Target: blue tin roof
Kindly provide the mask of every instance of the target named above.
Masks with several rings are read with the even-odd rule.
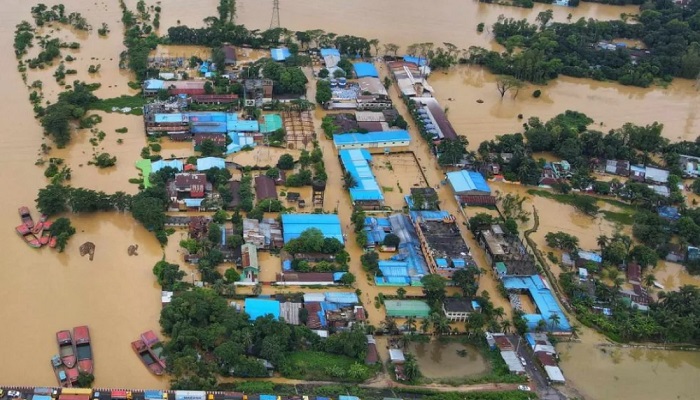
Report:
[[[226,168],[224,159],[215,157],[206,157],[197,159],[197,171],[205,171],[212,168]]]
[[[202,123],[192,123],[191,130],[192,134],[207,133],[214,133],[225,134],[227,131],[227,126],[226,122],[206,122]]]
[[[193,199],[187,198],[189,199],[184,199],[184,202],[186,206],[192,208],[196,208],[200,207],[204,199],[201,198],[197,199]]]
[[[260,317],[263,317],[267,315],[272,315],[278,321],[280,314],[280,303],[276,300],[256,298],[246,298],[244,303],[245,311],[253,321]]]
[[[417,57],[408,55],[404,55],[403,57],[403,61],[411,63],[422,66],[424,66],[428,65],[428,60],[424,57]]]
[[[359,300],[357,294],[353,292],[324,292],[326,302],[338,304],[355,304],[359,303]]]
[[[332,48],[323,48],[319,50],[322,57],[331,56],[335,56],[340,57],[340,54],[338,49]]]
[[[353,63],[355,74],[357,78],[368,77],[379,77],[378,72],[374,65],[370,63],[363,62]]]
[[[447,173],[447,177],[455,192],[476,191],[484,192],[490,194],[491,190],[484,178],[480,173],[472,171],[461,170]]]
[[[359,145],[359,146],[382,143],[387,144],[393,142],[411,142],[410,134],[405,130],[391,130],[389,131],[379,131],[364,133],[354,133],[338,134],[333,136],[334,145],[337,147],[342,146]]]
[[[559,316],[559,321],[553,330],[562,331],[570,331],[571,327],[565,315],[559,306],[555,297],[539,275],[534,275],[530,276],[506,276],[502,278],[503,283],[506,289],[524,289],[528,290],[541,314],[525,314],[529,329],[534,330],[537,326],[538,321],[545,319],[548,330],[553,326],[550,317],[553,313]]]
[[[227,113],[221,112],[190,112],[189,117],[191,122],[226,122],[228,118]]]
[[[349,189],[351,199],[354,201],[383,201],[384,199],[382,191],[375,179],[368,162],[372,158],[366,150],[362,149],[352,149],[348,150],[340,150],[339,154],[345,170],[352,175],[357,184],[356,186]]]
[[[176,168],[178,171],[183,171],[184,167],[182,160],[159,160],[151,163],[151,172],[154,173],[166,167]]]
[[[336,214],[281,214],[283,229],[283,235],[285,243],[300,236],[302,232],[310,228],[317,228],[323,233],[324,237],[337,239],[344,244],[340,219]]]
[[[290,57],[292,55],[291,54],[288,48],[274,48],[270,50],[271,54],[271,58],[276,61],[283,61]]]

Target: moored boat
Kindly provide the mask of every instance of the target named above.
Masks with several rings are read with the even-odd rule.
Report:
[[[32,218],[28,207],[24,206],[23,206],[18,209],[18,210],[21,220],[24,225],[31,230],[33,227],[34,229],[34,223]]]
[[[141,339],[144,343],[156,361],[164,368],[166,368],[166,362],[165,358],[163,354],[163,346],[156,334],[151,330],[141,334]]]
[[[79,372],[83,372],[89,374],[93,374],[93,360],[89,330],[87,326],[74,327],[73,336],[76,346],[78,368]]]
[[[57,332],[56,337],[59,350],[59,355],[63,364],[69,368],[73,368],[76,362],[76,358],[74,344],[73,339],[69,330],[64,330]]]
[[[69,368],[65,366],[61,359],[60,355],[54,355],[51,360],[51,364],[57,379],[59,386],[65,388],[72,388],[77,382],[79,374],[76,368]]]
[[[30,228],[23,224],[16,227],[17,232],[24,240],[30,247],[37,248],[41,247],[41,244],[38,238],[32,233]]]
[[[43,224],[43,229],[41,235],[39,239],[42,246],[45,245],[49,244],[51,236],[51,230],[50,230],[52,223],[51,221],[45,221]]]
[[[39,221],[36,223],[32,229],[32,233],[36,235],[41,235],[43,231],[45,228],[45,223],[48,217],[44,214],[42,214]]]
[[[49,242],[49,247],[51,248],[55,248],[57,245],[57,238],[53,233],[53,231],[51,231]]]
[[[164,371],[164,367],[160,363],[153,355],[149,349],[143,341],[144,340],[137,340],[131,343],[131,347],[143,363],[149,370],[152,373],[156,375],[162,375]]]

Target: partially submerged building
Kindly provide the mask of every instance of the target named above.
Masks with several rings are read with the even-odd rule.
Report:
[[[402,214],[394,214],[389,217],[390,231],[399,237],[400,241],[396,254],[388,260],[379,260],[379,269],[382,273],[381,276],[375,276],[375,283],[379,286],[422,286],[421,279],[428,271],[428,267],[421,251],[421,243],[414,226],[409,216]]]
[[[386,311],[386,316],[391,317],[406,318],[410,317],[417,318],[425,318],[429,317],[431,311],[429,306],[426,302],[419,300],[385,300],[384,304]]]
[[[478,312],[480,308],[479,304],[475,301],[461,298],[454,298],[450,297],[445,299],[442,306],[443,311],[447,319],[452,322],[461,322],[466,321],[469,315],[474,312]]]
[[[259,201],[267,199],[277,199],[277,193],[276,189],[275,180],[265,175],[260,175],[255,177],[255,187],[256,199]]]
[[[371,169],[371,162],[372,158],[369,152],[364,149],[353,149],[349,150],[339,150],[339,157],[344,171],[351,175],[356,185],[348,189],[353,205],[364,210],[377,210],[383,208],[384,204],[384,198],[383,193],[374,176]]]
[[[465,205],[495,205],[496,201],[495,197],[491,195],[491,190],[489,186],[481,173],[473,171],[462,170],[447,173],[447,179],[454,190],[455,196],[460,204]]]
[[[455,217],[444,211],[411,211],[410,215],[419,239],[422,251],[425,256],[430,272],[451,279],[453,273],[470,265],[476,266],[469,249],[457,226]]]
[[[419,107],[418,112],[422,119],[425,127],[428,132],[433,133],[433,140],[458,140],[458,135],[454,128],[447,118],[447,116],[437,100],[431,97],[416,97],[414,99]]]
[[[344,238],[339,217],[335,214],[283,214],[281,215],[284,244],[300,236],[302,232],[310,228],[315,228],[320,230],[326,238],[335,238],[344,244]]]
[[[272,316],[275,320],[279,320],[280,316],[280,302],[270,298],[262,298],[245,298],[244,308],[251,321],[254,321],[259,318],[268,316]]]
[[[530,276],[507,276],[502,278],[503,284],[507,291],[520,293],[529,295],[535,305],[537,313],[533,314],[523,314],[529,330],[534,331],[543,325],[546,330],[555,334],[570,334],[571,327],[566,316],[559,305],[554,295],[545,281],[538,275]]]
[[[251,243],[255,245],[257,249],[268,249],[281,248],[283,245],[283,239],[281,227],[278,221],[272,218],[265,218],[261,221],[254,219],[243,218],[243,239],[245,243]]]
[[[370,152],[377,152],[388,153],[392,151],[404,151],[408,150],[411,142],[410,134],[404,130],[392,130],[388,131],[379,131],[364,133],[353,133],[337,134],[333,136],[333,142],[337,150],[360,149],[366,149]]]
[[[486,258],[494,269],[497,276],[513,276],[532,275],[537,273],[536,265],[533,256],[529,254],[525,245],[518,236],[510,234],[505,232],[501,225],[496,224],[476,232],[476,238],[480,246],[485,250]]]

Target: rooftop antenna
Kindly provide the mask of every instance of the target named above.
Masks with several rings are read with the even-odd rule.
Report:
[[[279,0],[273,0],[273,11],[271,20],[270,29],[276,28],[280,28],[279,4]]]

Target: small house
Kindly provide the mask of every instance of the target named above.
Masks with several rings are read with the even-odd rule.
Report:
[[[468,316],[475,311],[475,304],[478,309],[478,303],[464,299],[454,298],[447,298],[443,303],[442,307],[444,313],[448,320],[453,322],[462,321],[466,321]]]
[[[665,185],[668,181],[669,171],[653,167],[646,166],[645,171],[645,180],[658,185]]]
[[[266,199],[277,199],[277,194],[275,186],[275,181],[271,178],[265,175],[260,175],[255,178],[255,185],[256,197],[258,201]]]
[[[629,161],[625,160],[606,160],[605,172],[611,174],[622,176],[629,176],[630,172],[630,165]]]
[[[630,170],[630,179],[635,180],[633,181],[644,182],[645,180],[646,172],[646,168],[642,166],[631,165]]]
[[[224,53],[225,57],[225,61],[224,62],[226,66],[232,66],[236,65],[237,57],[236,52],[236,48],[233,46],[229,44],[225,44],[221,47],[221,51]],[[217,65],[217,69],[221,70],[224,69]]]
[[[627,266],[626,276],[628,282],[634,285],[635,284],[639,285],[642,280],[642,269],[640,265],[635,263],[629,263]]]
[[[176,198],[203,198],[208,188],[212,185],[207,182],[206,174],[196,173],[179,173],[175,175],[174,182],[174,187],[177,194]]]

